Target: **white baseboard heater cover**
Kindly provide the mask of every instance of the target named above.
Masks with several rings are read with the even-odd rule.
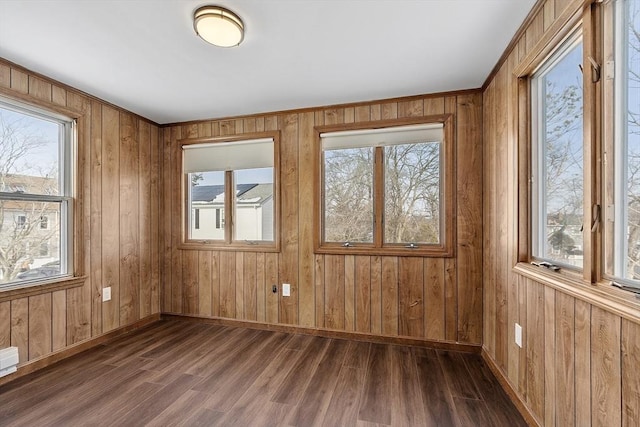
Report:
[[[18,347],[7,347],[9,348],[0,349],[0,377],[8,375],[14,372],[16,372],[19,359]]]

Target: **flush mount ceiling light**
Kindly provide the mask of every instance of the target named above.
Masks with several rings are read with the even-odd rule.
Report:
[[[194,28],[197,34],[204,40],[214,45],[221,47],[233,47],[238,45],[243,41],[244,35],[244,25],[241,19],[233,12],[225,8],[218,6],[204,6],[197,9],[194,13]]]

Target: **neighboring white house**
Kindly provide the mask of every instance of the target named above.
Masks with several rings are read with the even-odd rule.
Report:
[[[273,184],[240,184],[236,193],[235,232],[234,240],[273,241]],[[190,239],[223,240],[225,229],[224,196],[224,185],[198,185],[191,188],[191,206]]]
[[[60,234],[59,230],[60,216],[59,206],[54,203],[39,203],[10,200],[0,201],[0,283],[16,279],[15,275],[59,260],[60,254]],[[36,177],[32,176],[8,174],[0,177],[0,191],[7,193],[30,193],[45,194],[50,193],[57,184],[57,179]]]

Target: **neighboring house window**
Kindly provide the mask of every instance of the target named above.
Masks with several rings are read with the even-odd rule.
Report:
[[[215,225],[216,229],[223,229],[224,227],[224,210],[222,209],[216,209],[215,212]]]
[[[531,164],[532,186],[532,257],[562,265],[581,268],[583,264],[583,203],[584,199],[583,184],[584,180],[583,163],[583,87],[581,67],[582,63],[582,35],[578,33],[568,38],[531,76],[531,113],[532,147]]]
[[[27,227],[26,216],[24,215],[18,215],[16,218],[16,229],[19,230],[25,229]]]
[[[6,222],[0,225],[0,287],[23,281],[65,276],[72,273],[72,211],[73,210],[71,156],[75,123],[69,118],[34,107],[0,98],[0,146],[2,150],[0,161],[0,216]],[[50,269],[48,274],[31,274],[29,270],[34,258],[43,256],[45,244],[47,256],[52,258],[51,262],[57,262],[56,269]],[[15,217],[15,228],[7,225]]]
[[[604,240],[606,252],[613,256],[605,258],[605,272],[616,281],[629,286],[640,287],[640,1],[617,1],[611,3],[615,32],[610,50],[608,74],[614,72],[614,83],[605,89],[611,89],[606,97],[613,110],[605,112],[605,136],[606,140],[605,151],[613,161],[605,165],[605,236]],[[607,82],[611,81],[610,74]]]
[[[319,251],[332,252],[371,253],[369,252],[430,255],[450,255],[452,250],[453,226],[451,221],[453,153],[452,132],[447,133],[451,120],[442,116],[439,121],[424,123],[381,127],[380,123],[363,124],[364,128],[351,130],[329,127],[318,128],[321,157],[319,200],[321,214],[319,228]]]
[[[45,257],[49,256],[49,246],[48,242],[42,242],[40,245],[39,257]]]
[[[277,195],[277,137],[269,137],[233,140],[210,139],[194,141],[183,140],[183,164],[188,192],[187,208],[195,214],[186,216],[190,219],[184,243],[188,245],[202,244],[233,248],[248,245],[260,245],[268,250],[274,250],[277,245],[276,231]]]

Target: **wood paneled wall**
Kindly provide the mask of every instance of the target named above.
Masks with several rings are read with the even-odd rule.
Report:
[[[482,340],[482,95],[478,91],[442,96],[429,96],[345,106],[174,125],[162,130],[161,186],[164,190],[161,201],[162,305],[163,312],[206,317],[215,317],[389,336],[479,344]],[[434,258],[313,254],[313,169],[314,126],[431,115],[453,113],[456,122],[457,245],[455,258]],[[180,250],[178,246],[180,239],[180,147],[177,141],[188,138],[231,135],[274,130],[281,131],[281,252],[275,253]],[[272,284],[291,283],[291,298],[271,293]]]
[[[138,321],[159,312],[159,173],[159,129],[157,125],[4,61],[0,60],[0,94],[11,95],[27,102],[32,101],[42,106],[61,106],[81,113],[85,118],[78,137],[77,190],[78,194],[75,215],[80,216],[79,227],[83,249],[78,260],[87,277],[83,286],[0,302],[0,348],[18,345],[21,364],[41,358]],[[100,300],[104,286],[112,287],[112,300],[104,303]]]
[[[576,8],[581,1],[547,0],[484,92],[484,349],[516,391],[539,423],[546,426],[640,426],[640,327],[637,320],[630,321],[589,303],[587,299],[579,299],[513,272],[517,208],[516,182],[517,110],[516,80],[512,71],[566,8]],[[514,325],[517,321],[523,328],[523,347],[519,348],[514,341]]]

